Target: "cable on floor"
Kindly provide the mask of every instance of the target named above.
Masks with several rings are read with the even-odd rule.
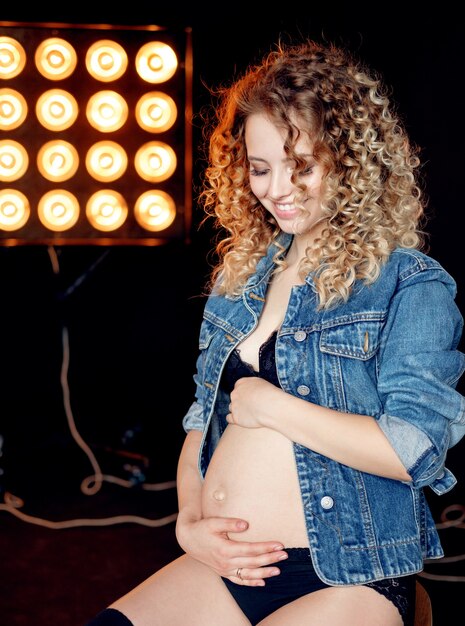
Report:
[[[71,404],[68,376],[70,357],[68,329],[63,324],[62,329],[62,338],[63,354],[60,381],[62,389],[64,410],[70,432],[75,442],[83,451],[89,460],[93,470],[93,474],[83,479],[80,488],[85,495],[94,495],[99,492],[104,482],[113,483],[125,488],[134,488],[134,482],[110,475],[102,473],[98,460],[88,444],[83,439],[76,426]],[[106,526],[127,523],[132,523],[152,527],[158,527],[174,522],[177,518],[177,512],[158,519],[154,519],[133,515],[118,515],[100,519],[82,518],[60,521],[53,521],[29,515],[20,510],[24,505],[23,500],[8,492],[4,493],[4,504],[0,503],[0,511],[6,511],[25,522],[53,529],[62,529],[85,526]],[[138,488],[150,491],[159,491],[176,488],[176,480],[157,483],[138,483]],[[87,276],[108,253],[104,253],[91,267],[86,273],[78,278],[63,294],[67,296],[84,281]],[[57,254],[53,247],[49,247],[48,251],[54,273],[59,274],[60,268]]]

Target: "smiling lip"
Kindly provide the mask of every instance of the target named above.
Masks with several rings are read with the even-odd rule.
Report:
[[[298,215],[300,211],[298,207],[291,203],[287,204],[276,204],[275,202],[274,207],[275,213],[278,218],[285,220],[294,219]]]

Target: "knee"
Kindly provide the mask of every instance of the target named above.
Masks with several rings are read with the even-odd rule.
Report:
[[[85,624],[85,626],[133,626],[132,622],[122,613],[116,609],[108,608],[101,612],[92,619]]]

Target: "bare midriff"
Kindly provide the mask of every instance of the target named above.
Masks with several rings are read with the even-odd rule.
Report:
[[[266,428],[248,429],[233,425],[228,425],[213,455],[206,474],[202,494],[203,516],[236,517],[247,520],[249,526],[246,531],[239,533],[229,533],[230,538],[247,541],[281,541],[285,547],[304,547],[308,545],[303,509],[292,444],[288,439],[275,431]]]
[[[230,423],[221,438],[208,467],[203,487],[202,504],[204,516],[238,517],[246,520],[249,524],[248,530],[240,533],[231,533],[230,538],[247,541],[279,541],[286,547],[308,547],[304,514],[292,442],[283,435],[269,428],[244,428]],[[265,305],[257,327],[240,345],[240,357],[258,371],[259,347],[282,322],[292,286],[301,283],[296,267],[291,266],[273,279],[268,289]]]

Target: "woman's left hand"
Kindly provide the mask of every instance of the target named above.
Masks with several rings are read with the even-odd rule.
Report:
[[[235,385],[230,397],[229,414],[225,417],[228,423],[247,428],[259,428],[265,426],[266,418],[270,416],[287,394],[271,383],[256,377],[246,377],[238,380]]]

